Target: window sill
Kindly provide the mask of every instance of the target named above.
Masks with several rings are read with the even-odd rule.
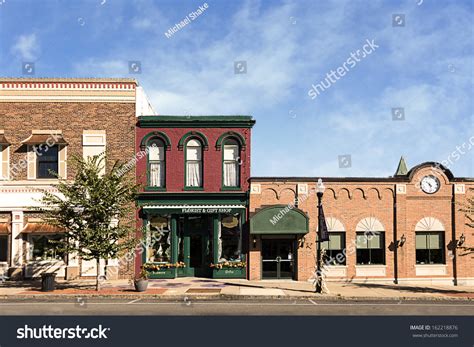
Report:
[[[202,191],[205,189],[202,187],[184,187],[183,190],[186,191]]]
[[[443,264],[418,264],[416,265],[415,266],[415,272],[416,276],[427,276],[440,275],[440,276],[448,274],[447,269],[447,265]]]
[[[243,189],[240,187],[223,187],[222,186],[221,191],[240,191]]]
[[[166,187],[160,187],[146,186],[145,189],[145,191],[166,191]]]

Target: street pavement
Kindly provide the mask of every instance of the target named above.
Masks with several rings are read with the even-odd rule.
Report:
[[[225,300],[213,299],[203,300],[191,298],[169,301],[147,298],[130,299],[116,298],[55,298],[45,296],[44,298],[10,299],[0,300],[0,315],[161,315],[179,316],[208,315],[221,315],[225,316],[240,315],[283,315],[296,316],[319,315],[359,315],[446,316],[450,315],[457,316],[463,315],[474,316],[474,302],[454,300],[447,301],[441,300],[378,300],[353,300],[349,301],[343,300],[293,299],[284,298],[280,299]]]

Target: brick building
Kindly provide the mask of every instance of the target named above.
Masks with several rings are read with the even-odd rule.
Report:
[[[136,115],[154,114],[141,88],[134,79],[43,79],[1,78],[0,83],[0,155],[0,267],[8,272],[11,278],[29,278],[38,276],[43,271],[56,271],[59,276],[69,278],[95,276],[97,269],[94,261],[83,261],[72,255],[58,254],[47,240],[57,238],[61,230],[44,226],[40,215],[31,212],[31,207],[36,206],[41,195],[40,189],[56,191],[51,185],[58,181],[49,174],[52,169],[65,179],[73,179],[74,173],[66,164],[71,155],[89,156],[106,151],[109,165],[117,159],[126,160],[134,156]],[[117,276],[117,260],[106,265]],[[128,270],[123,267],[121,275]],[[129,174],[134,175],[134,169]]]
[[[420,283],[474,285],[473,253],[465,252],[464,246],[471,246],[474,241],[474,231],[466,225],[468,221],[464,213],[460,211],[461,205],[474,196],[474,178],[455,178],[450,171],[439,164],[430,162],[415,166],[409,172],[402,158],[395,176],[386,178],[322,178],[326,188],[322,200],[330,237],[329,242],[323,242],[322,247],[325,251],[325,274],[330,281],[361,281],[401,283],[410,282]],[[317,216],[316,178],[270,177],[252,177],[250,192],[250,220],[249,279],[288,278],[303,281],[313,278],[315,269]]]
[[[146,264],[152,278],[172,278],[180,276],[227,277],[246,278],[246,234],[250,164],[251,129],[256,121],[247,116],[162,116],[138,118],[136,150],[145,153],[145,159],[137,162],[137,177],[144,187],[138,198],[138,223],[152,241],[143,252],[138,254],[137,272],[140,264]]]

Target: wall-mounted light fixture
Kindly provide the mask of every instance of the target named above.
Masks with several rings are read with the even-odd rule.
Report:
[[[253,248],[256,248],[257,242],[256,236],[253,236]]]
[[[460,238],[457,243],[457,247],[458,247],[462,246],[465,242],[465,237],[463,233],[460,237]]]
[[[401,247],[405,244],[406,240],[406,237],[403,233],[402,235],[399,242],[399,246]]]

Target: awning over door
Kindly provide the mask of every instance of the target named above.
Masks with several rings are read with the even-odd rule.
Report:
[[[304,212],[296,208],[291,208],[287,205],[277,205],[273,206],[267,207],[257,212],[254,216],[250,218],[250,234],[306,234],[309,230],[309,218]]]

